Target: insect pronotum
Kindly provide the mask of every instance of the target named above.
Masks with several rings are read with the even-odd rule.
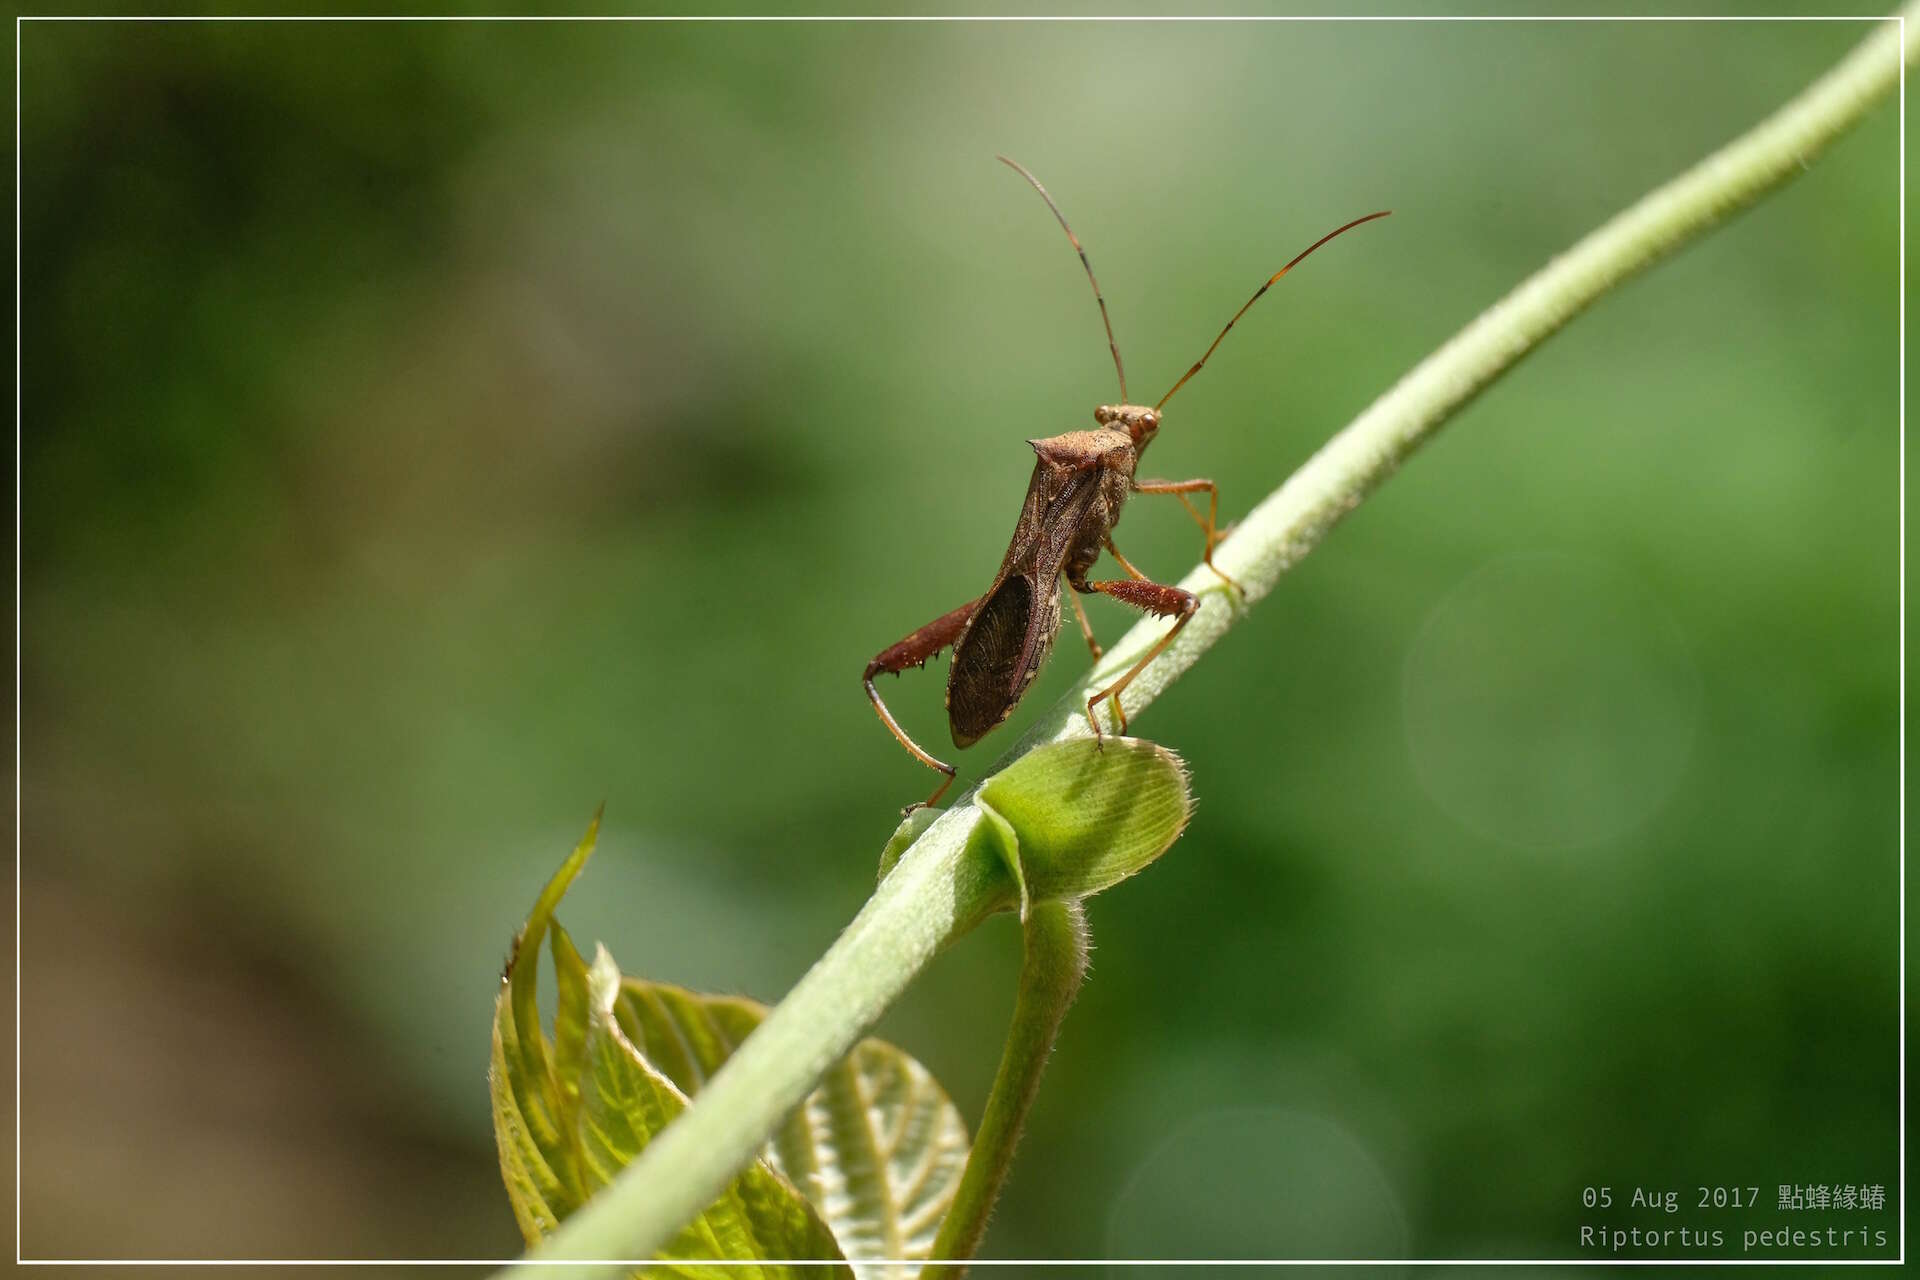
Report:
[[[1096,407],[1094,428],[1028,441],[1038,458],[1013,536],[997,575],[983,595],[942,615],[880,652],[865,668],[863,685],[880,719],[909,754],[944,776],[930,797],[913,808],[936,805],[953,781],[957,770],[920,747],[897,723],[874,686],[874,676],[921,667],[949,645],[954,649],[946,695],[952,741],[963,750],[1006,720],[1024,696],[1048,656],[1061,621],[1060,584],[1063,578],[1082,634],[1096,662],[1103,654],[1077,596],[1098,592],[1150,614],[1174,619],[1173,625],[1148,652],[1112,683],[1088,699],[1086,712],[1097,741],[1102,733],[1094,710],[1108,698],[1116,733],[1127,728],[1119,694],[1168,646],[1200,606],[1193,592],[1149,580],[1120,553],[1111,538],[1126,499],[1133,493],[1177,496],[1204,532],[1203,560],[1232,589],[1238,586],[1212,565],[1212,552],[1223,536],[1217,531],[1218,489],[1210,478],[1175,481],[1135,479],[1138,460],[1159,429],[1161,408],[1202,368],[1236,322],[1272,286],[1316,249],[1350,229],[1388,214],[1382,210],[1348,222],[1314,242],[1261,285],[1184,375],[1152,408],[1128,403],[1124,369],[1106,305],[1085,250],[1044,186],[1024,167],[1002,156],[1045,200],[1078,254],[1095,294],[1118,376],[1121,403]],[[1122,579],[1090,580],[1087,576],[1104,548],[1127,575]],[[1209,497],[1204,517],[1188,496],[1202,492]]]

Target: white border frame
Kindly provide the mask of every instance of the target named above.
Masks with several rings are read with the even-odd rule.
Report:
[[[21,801],[21,410],[21,106],[21,46],[26,23],[1007,23],[1532,23],[1899,23],[1902,51],[1907,47],[1907,14],[1896,13],[1770,13],[1763,15],[1656,13],[1538,13],[1531,15],[1440,13],[1201,15],[662,15],[290,15],[23,15],[13,16],[13,1266],[18,1267],[580,1267],[581,1263],[543,1263],[526,1259],[42,1259],[20,1256],[26,1229],[21,1212],[21,1056]],[[1899,646],[1900,789],[1899,800],[1899,1078],[1899,1255],[1891,1259],[1742,1259],[1733,1256],[1710,1259],[1289,1259],[972,1259],[967,1267],[1903,1267],[1907,1261],[1907,59],[1902,56],[1899,89],[1899,453]],[[761,1259],[724,1264],[701,1259],[702,1267],[838,1267],[810,1259]],[[598,1259],[608,1265],[662,1265],[661,1259]]]

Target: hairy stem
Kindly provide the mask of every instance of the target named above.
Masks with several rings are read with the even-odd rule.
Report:
[[[965,1260],[976,1251],[1008,1172],[1016,1146],[1062,1022],[1084,979],[1089,946],[1084,913],[1078,900],[1035,902],[1025,927],[1025,953],[1015,1007],[1001,1061],[956,1195],[931,1250],[934,1260]],[[934,1262],[923,1269],[920,1280],[958,1280],[966,1266]]]
[[[1217,564],[1247,589],[1245,603],[1232,602],[1203,567],[1182,583],[1206,601],[1176,642],[1127,688],[1124,706],[1131,717],[1146,708],[1317,543],[1460,408],[1594,301],[1804,171],[1816,156],[1894,87],[1920,36],[1920,0],[1880,26],[1835,68],[1758,126],[1609,221],[1531,277],[1406,375],[1258,506],[1214,553]],[[968,842],[981,814],[968,795],[927,828],[836,942],[705,1087],[696,1102],[614,1181],[528,1256],[543,1262],[593,1259],[576,1267],[526,1268],[541,1277],[610,1275],[622,1260],[647,1260],[720,1193],[830,1064],[846,1053],[942,945],[1012,898],[1010,876]],[[1046,712],[1007,757],[1045,741],[1087,736],[1085,699],[1146,652],[1165,627],[1150,621],[1134,628],[1080,684]]]
[[[1176,640],[1126,690],[1122,702],[1129,719],[1151,704],[1328,532],[1472,399],[1595,301],[1804,172],[1818,155],[1892,89],[1920,40],[1920,3],[1911,3],[1881,25],[1833,69],[1757,126],[1606,222],[1509,293],[1407,374],[1324,446],[1246,517],[1214,552],[1214,563],[1247,591],[1244,605],[1234,600],[1211,571],[1197,566],[1179,585],[1202,595],[1203,606]],[[1091,736],[1084,716],[1087,698],[1122,674],[1166,629],[1151,619],[1132,628],[1085,677],[1037,722],[995,767],[1043,742]]]

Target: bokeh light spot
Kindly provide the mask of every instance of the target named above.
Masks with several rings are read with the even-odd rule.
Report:
[[[1169,1256],[1198,1259],[1398,1258],[1407,1254],[1407,1222],[1397,1195],[1375,1157],[1346,1128],[1324,1115],[1283,1108],[1232,1108],[1206,1112],[1184,1123],[1140,1164],[1115,1200],[1109,1222],[1107,1256],[1120,1261]]]
[[[1698,721],[1700,679],[1677,622],[1649,592],[1606,564],[1567,555],[1530,552],[1495,560],[1466,579],[1432,611],[1409,648],[1404,681],[1405,728],[1414,769],[1424,789],[1451,818],[1481,834],[1523,847],[1571,849],[1604,843],[1643,822],[1667,800],[1690,754]]]

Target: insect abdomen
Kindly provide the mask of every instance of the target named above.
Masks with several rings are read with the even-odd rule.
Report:
[[[1013,711],[1047,658],[1061,619],[1056,577],[1050,581],[1040,600],[1033,599],[1033,578],[1017,574],[1007,576],[982,602],[955,649],[946,692],[952,738],[957,748],[967,747],[1003,722]]]

